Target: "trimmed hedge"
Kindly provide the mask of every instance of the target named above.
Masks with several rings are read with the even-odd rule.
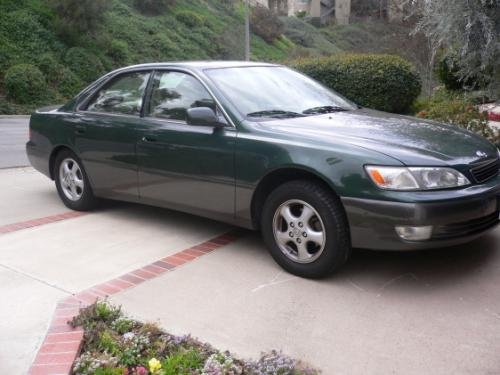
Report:
[[[8,69],[4,78],[4,88],[8,98],[20,104],[28,104],[35,103],[47,97],[48,91],[48,87],[43,73],[35,66],[28,64],[18,64]]]
[[[388,55],[362,54],[349,54],[318,58],[308,58],[294,61],[289,65],[306,74],[362,106],[389,112],[400,113],[408,112],[412,104],[421,93],[421,79],[411,64],[398,56]]]

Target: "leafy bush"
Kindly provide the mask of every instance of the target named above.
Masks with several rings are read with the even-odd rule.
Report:
[[[0,115],[12,115],[16,113],[15,109],[12,107],[10,103],[5,100],[4,98],[0,97]]]
[[[175,2],[175,0],[135,0],[134,3],[135,7],[143,13],[152,15],[156,15],[161,13],[169,6],[173,5]]]
[[[4,86],[8,98],[11,99],[20,104],[26,104],[35,103],[47,97],[47,84],[43,73],[35,66],[28,64],[20,64],[14,66],[7,70],[4,80]]]
[[[66,64],[83,82],[87,84],[93,81],[99,77],[104,73],[104,68],[99,58],[90,52],[83,48],[77,47],[69,49],[65,56],[64,60]]]
[[[63,97],[68,98],[74,97],[83,87],[84,85],[77,75],[69,69],[61,65],[57,75],[57,80],[54,87]]]
[[[197,13],[193,11],[187,10],[181,10],[183,11],[179,11],[176,15],[176,19],[180,22],[181,22],[187,26],[192,28],[196,27],[200,27],[204,25],[205,24],[205,20],[202,16]]]
[[[119,40],[113,40],[110,45],[108,54],[113,60],[116,64],[121,65],[125,65],[130,58],[130,53],[127,42]]]
[[[275,13],[263,6],[257,6],[252,9],[251,16],[251,20],[250,22],[252,31],[266,41],[266,42],[271,43],[282,35],[284,31],[284,25]]]
[[[486,138],[496,144],[500,146],[500,136],[499,132],[494,130],[488,126],[488,115],[484,112],[480,112],[476,106],[474,106],[470,100],[462,94],[452,93],[443,90],[439,90],[430,98],[420,101],[414,106],[418,117],[434,120],[455,125],[476,133]]]
[[[398,56],[366,54],[349,54],[320,58],[307,58],[291,62],[292,66],[357,103],[367,107],[390,112],[403,113],[407,111],[421,92],[421,83],[420,78],[410,63]]]
[[[49,0],[49,4],[58,16],[60,30],[62,33],[69,32],[73,33],[84,32],[94,32],[102,23],[106,11],[110,8],[111,0]]]
[[[38,68],[42,71],[51,87],[61,94],[65,98],[73,97],[75,95],[81,90],[83,85],[80,79],[68,68],[58,62],[51,53],[46,53],[41,56],[37,64]]]
[[[490,82],[483,82],[479,79],[471,76],[464,80],[460,75],[460,70],[457,56],[452,54],[447,56],[440,60],[437,66],[437,74],[439,79],[444,85],[447,90],[455,91],[464,89],[469,90],[473,90],[481,88],[486,88]]]

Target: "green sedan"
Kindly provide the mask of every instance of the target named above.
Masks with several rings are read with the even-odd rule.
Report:
[[[62,107],[41,109],[32,115],[27,153],[33,167],[54,180],[63,203],[73,210],[91,210],[99,198],[137,202],[186,212],[260,231],[273,258],[287,271],[303,277],[322,277],[341,267],[349,257],[352,247],[389,250],[414,250],[455,245],[474,239],[499,223],[500,161],[498,149],[483,138],[454,126],[362,108],[304,75],[283,66],[260,63],[226,62],[149,63],[116,70],[99,79]]]

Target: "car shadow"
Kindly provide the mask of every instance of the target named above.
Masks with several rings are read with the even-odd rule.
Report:
[[[425,280],[424,284],[420,282],[399,283],[393,287],[400,287],[407,290],[423,288],[430,285],[434,287],[443,287],[472,279],[482,272],[494,261],[498,262],[500,258],[500,231],[497,229],[471,242],[457,246],[417,251],[380,251],[360,249],[354,249],[351,258],[345,266],[334,275],[328,277],[325,281],[364,279],[375,280],[380,277],[386,282],[395,279],[405,278],[409,280]]]

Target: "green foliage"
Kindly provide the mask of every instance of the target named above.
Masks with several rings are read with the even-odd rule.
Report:
[[[165,11],[166,8],[174,4],[176,0],[134,0],[134,4],[136,8],[142,12],[142,13],[152,15],[156,15],[160,14]]]
[[[12,115],[16,114],[15,108],[13,108],[13,106],[2,97],[0,97],[0,115]]]
[[[337,55],[331,57],[303,59],[291,62],[292,66],[324,84],[326,86],[336,91],[359,104],[367,107],[390,112],[403,113],[407,111],[420,93],[421,89],[420,79],[411,64],[399,57],[390,55],[355,54]]]
[[[69,68],[78,75],[78,76],[84,83],[88,84],[90,83],[102,75],[105,71],[102,63],[98,57],[82,47],[74,47],[68,50],[64,58],[64,61]]]
[[[86,329],[93,328],[100,323],[108,324],[112,324],[116,320],[122,317],[121,308],[113,306],[103,301],[98,301],[98,302],[85,308],[81,309],[80,314],[71,321],[71,325],[74,327],[80,326]]]
[[[101,26],[105,15],[111,4],[111,0],[48,0],[50,5],[57,15],[59,23],[60,33],[67,33],[94,32]]]
[[[83,85],[80,79],[68,68],[57,61],[51,53],[44,53],[39,59],[37,66],[44,74],[50,86],[64,97],[69,98],[74,96],[82,89]]]
[[[414,109],[418,117],[424,118],[455,125],[476,133],[486,138],[496,144],[500,146],[500,136],[499,132],[494,130],[488,126],[488,117],[487,113],[481,113],[468,97],[463,94],[450,92],[443,90],[439,90],[431,97],[416,103]]]
[[[176,14],[176,19],[181,22],[187,26],[191,28],[199,27],[204,26],[205,22],[204,18],[194,11],[188,10],[184,10],[179,12]]]
[[[284,26],[283,24],[276,14],[267,8],[262,6],[257,6],[252,8],[250,25],[253,32],[269,43],[271,43],[282,35],[284,31]]]
[[[35,66],[28,64],[19,64],[8,69],[4,78],[4,86],[8,98],[11,99],[20,104],[27,104],[39,102],[47,96],[47,84],[42,72]]]
[[[167,359],[162,362],[163,375],[188,375],[193,373],[197,370],[203,369],[204,359],[201,353],[197,350],[193,348],[189,350],[184,350],[182,349],[168,357]]]
[[[99,350],[104,351],[113,355],[116,355],[120,353],[120,345],[119,347],[118,339],[114,336],[112,331],[108,330],[103,331],[105,332],[101,332],[99,336],[98,347]]]
[[[111,43],[109,49],[108,54],[113,60],[117,65],[126,65],[130,57],[130,52],[128,47],[128,43],[124,41],[114,39]]]
[[[439,61],[436,71],[439,79],[444,85],[447,90],[455,91],[464,89],[470,91],[470,90],[485,89],[489,84],[489,78],[485,82],[485,77],[479,77],[469,76],[466,78],[462,76],[461,77],[458,58],[455,54],[450,54]]]
[[[98,368],[94,373],[94,375],[123,375],[128,374],[128,372],[126,368]]]

